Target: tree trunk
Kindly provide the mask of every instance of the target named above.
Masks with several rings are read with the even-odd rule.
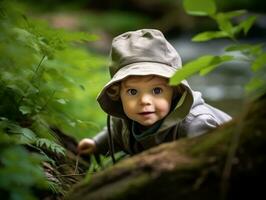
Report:
[[[86,200],[115,200],[128,199],[126,200],[147,199],[162,199],[166,200],[187,199],[252,199],[260,194],[264,194],[266,171],[265,173],[266,161],[265,157],[266,147],[266,111],[265,107],[266,103],[266,94],[259,99],[251,104],[239,117],[210,133],[198,137],[181,139],[170,143],[166,143],[137,155],[126,159],[107,169],[93,175],[90,179],[79,184],[67,195],[66,199],[71,200],[75,200],[79,199]]]

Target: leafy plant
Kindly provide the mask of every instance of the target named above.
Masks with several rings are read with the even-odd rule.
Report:
[[[192,38],[192,41],[197,42],[203,42],[220,38],[227,38],[231,40],[233,44],[225,48],[225,53],[222,55],[206,55],[184,65],[182,70],[178,71],[171,80],[170,84],[178,84],[182,80],[187,77],[198,72],[203,76],[213,70],[224,62],[235,61],[244,61],[249,63],[251,69],[254,73],[253,79],[250,82],[246,87],[248,93],[254,98],[256,98],[263,94],[266,90],[266,77],[265,73],[266,69],[266,54],[263,50],[263,44],[241,44],[236,38],[242,34],[247,35],[248,32],[253,25],[257,17],[252,15],[251,16],[243,17],[248,11],[241,10],[226,12],[218,12],[216,4],[214,0],[184,0],[183,3],[185,9],[188,14],[196,16],[207,16],[214,20],[217,24],[218,30],[212,31],[208,31],[198,34]],[[239,56],[232,56],[231,52],[237,52]],[[239,22],[235,22],[237,17]]]
[[[90,71],[89,67],[100,73],[99,66],[106,62],[103,58],[88,52],[85,48],[80,46],[80,42],[88,42],[97,39],[96,35],[80,32],[73,32],[51,28],[47,24],[40,21],[30,19],[23,14],[23,5],[12,1],[0,1],[0,55],[0,140],[1,144],[0,175],[1,180],[0,185],[1,197],[7,197],[7,199],[34,199],[34,192],[36,188],[40,188],[47,189],[47,181],[42,168],[42,163],[48,162],[55,166],[55,162],[52,156],[46,153],[47,150],[59,155],[64,156],[66,151],[58,142],[50,128],[51,125],[56,126],[65,130],[69,130],[74,127],[78,130],[77,124],[83,124],[83,131],[94,126],[92,121],[91,123],[75,117],[71,108],[72,101],[78,100],[73,94],[78,90],[84,92],[90,80],[89,75]],[[31,149],[39,154],[34,154],[27,150]],[[95,93],[86,92],[95,98]]]
[[[8,136],[0,130],[0,166],[0,192],[1,198],[8,199],[36,199],[33,194],[33,189],[40,188],[47,188],[47,183],[43,171],[41,167],[42,158],[40,155],[34,154],[28,152],[19,144],[18,144],[16,139]]]
[[[60,145],[59,145],[56,143],[52,141],[45,138],[38,138],[35,142],[37,147],[44,148],[45,148],[57,154],[65,156],[65,149]]]

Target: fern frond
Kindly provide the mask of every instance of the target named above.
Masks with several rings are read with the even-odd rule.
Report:
[[[51,140],[44,138],[38,138],[35,143],[37,147],[44,148],[53,152],[59,155],[61,155],[65,156],[65,150],[66,152],[65,148]]]

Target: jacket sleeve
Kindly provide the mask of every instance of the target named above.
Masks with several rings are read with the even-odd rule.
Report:
[[[108,153],[109,148],[108,139],[108,132],[107,127],[104,127],[101,132],[100,132],[95,136],[92,138],[95,142],[96,144],[96,152],[94,153],[98,154],[107,155]]]
[[[121,120],[119,120],[113,117],[111,117],[110,129],[111,129],[112,138],[114,146],[114,151],[117,152],[125,149],[123,147],[123,142],[121,133],[123,128],[121,126]],[[95,141],[96,145],[96,154],[100,154],[108,156],[110,154],[109,149],[109,144],[108,139],[109,135],[108,134],[108,130],[107,126],[105,126],[102,131],[98,133],[95,137],[91,138]]]
[[[226,122],[231,120],[231,117],[222,111],[209,105],[205,103],[203,103],[192,107],[189,114],[186,117],[181,123],[180,126],[181,131],[177,134],[182,137],[193,137],[197,136],[214,129],[219,126]]]
[[[214,129],[219,126],[219,124],[215,118],[211,115],[205,114],[200,114],[202,115],[192,116],[188,116],[182,123],[179,128],[179,135],[182,137],[193,137],[197,136],[202,135],[202,134]]]

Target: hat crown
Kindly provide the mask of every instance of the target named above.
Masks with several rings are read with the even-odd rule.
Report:
[[[180,56],[171,44],[166,40],[164,36],[159,30],[151,29],[142,29],[140,30],[127,32],[118,36],[113,39],[112,44],[112,48],[110,53],[111,61],[109,68],[111,77],[113,77],[116,73],[118,71],[125,66],[135,63],[142,62],[148,62],[161,63],[177,69],[181,68],[182,65]]]

